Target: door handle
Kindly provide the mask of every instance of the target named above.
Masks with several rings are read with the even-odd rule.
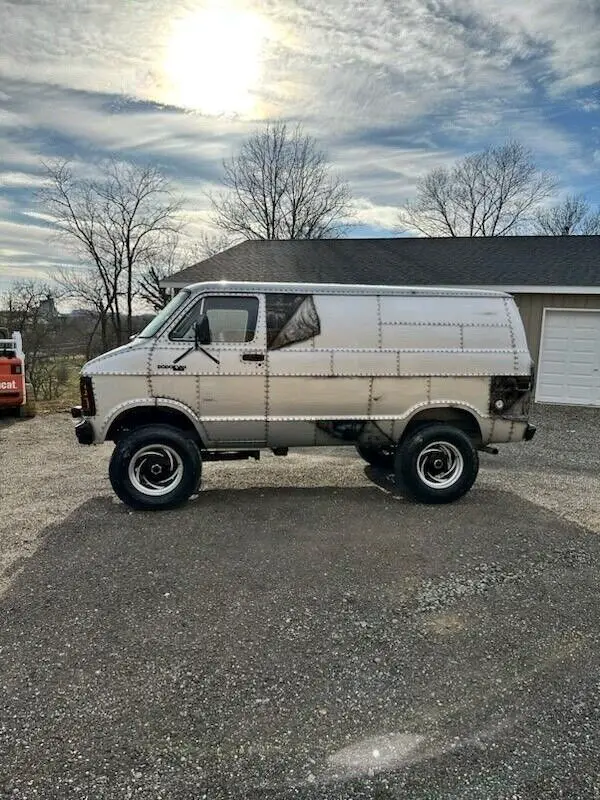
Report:
[[[242,360],[246,361],[257,362],[262,362],[266,359],[264,353],[243,353],[242,356]]]

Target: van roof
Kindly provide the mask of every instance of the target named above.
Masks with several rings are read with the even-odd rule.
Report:
[[[501,298],[510,297],[507,293],[493,290],[450,287],[391,286],[308,283],[246,282],[212,281],[191,284],[185,288],[195,292],[205,291],[216,292],[220,291],[235,292],[251,292],[319,294],[362,295],[397,295],[465,297],[494,297]]]

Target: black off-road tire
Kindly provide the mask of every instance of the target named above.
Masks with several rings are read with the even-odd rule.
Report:
[[[395,451],[383,449],[367,445],[356,445],[356,449],[361,458],[373,467],[390,472],[394,470],[395,458]]]
[[[467,493],[475,482],[479,468],[479,460],[476,447],[468,435],[456,427],[439,423],[435,423],[421,428],[408,436],[399,447],[396,455],[395,472],[398,486],[406,490],[418,501],[430,504],[440,504],[453,502]]]
[[[109,478],[116,495],[127,505],[136,510],[165,510],[180,506],[197,490],[200,482],[202,463],[200,451],[196,443],[177,428],[167,425],[148,425],[128,433],[117,441],[109,465]],[[172,476],[171,484],[168,476]]]

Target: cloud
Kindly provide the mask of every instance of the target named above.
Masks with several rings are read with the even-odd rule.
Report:
[[[600,40],[598,13],[587,0],[573,0],[568,4],[554,0],[537,0],[536,4],[512,0],[403,0],[374,0],[370,4],[349,0],[331,0],[325,4],[318,0],[271,0],[264,2],[230,2],[232,25],[238,15],[252,13],[268,22],[269,36],[264,44],[260,98],[266,111],[319,120],[334,119],[339,126],[377,118],[403,122],[455,103],[458,92],[467,100],[494,87],[493,97],[526,94],[530,76],[545,76],[546,83],[561,88],[590,85],[600,79],[600,66],[596,57]],[[44,0],[12,4],[2,0],[5,8],[0,38],[5,77],[39,84],[46,83],[84,92],[108,94],[156,102],[169,103],[166,68],[170,45],[179,25],[193,24],[199,9],[223,4],[182,0],[131,0],[127,3],[90,1],[75,8],[66,0],[49,4]],[[198,74],[198,83],[218,81],[218,74]],[[221,49],[228,48],[226,32],[216,28],[215,35],[222,36]],[[204,66],[190,61],[189,69]]]
[[[141,102],[123,104],[117,96],[69,91],[50,85],[14,81],[5,83],[11,95],[5,104],[19,121],[18,125],[4,132],[9,148],[9,164],[36,164],[39,170],[40,158],[62,155],[79,160],[91,160],[118,154],[124,157],[158,161],[183,171],[193,166],[195,172],[217,175],[222,159],[231,155],[254,127],[252,123],[210,118],[201,115]],[[31,156],[36,150],[38,154],[37,160]]]
[[[2,173],[2,184],[3,188],[13,188],[24,187],[29,188],[40,187],[44,184],[43,176],[30,173],[14,171],[15,172],[7,171]]]
[[[559,92],[594,85],[600,81],[600,61],[594,55],[600,48],[600,6],[587,0],[571,0],[567,4],[561,0],[538,0],[534,3],[520,0],[503,0],[501,4],[488,0],[468,0],[469,6],[474,7],[482,17],[489,15],[497,24],[504,37],[509,37],[514,30],[521,36],[526,36],[544,50],[544,60],[551,72],[547,79],[552,91]]]
[[[23,173],[9,191],[0,196],[0,293],[6,290],[12,281],[26,279],[35,279],[46,280],[56,267],[76,264],[77,260],[56,238],[46,216],[37,209],[28,190],[28,182],[37,187],[37,178]]]
[[[191,232],[202,230],[208,215],[206,191],[219,183],[222,159],[234,153],[255,125],[274,117],[301,121],[326,149],[337,172],[351,182],[359,223],[378,232],[395,225],[395,208],[413,193],[419,176],[468,152],[513,137],[532,147],[541,165],[559,173],[565,186],[587,189],[597,183],[599,138],[591,123],[598,113],[600,73],[600,7],[588,0],[501,0],[318,0],[90,0],[76,5],[69,0],[0,0],[0,40],[2,89],[0,96],[0,240],[3,251],[0,274],[30,268],[32,273],[72,255],[55,243],[48,244],[48,233],[33,195],[43,179],[41,159],[70,157],[80,170],[93,174],[96,160],[110,156],[159,164],[186,197]],[[166,61],[189,21],[215,49],[215,68],[195,56],[191,46],[179,63],[188,91],[201,105],[218,97],[223,70],[228,69],[228,92],[237,70],[242,77],[257,47],[233,47],[225,25],[204,32],[203,9],[226,9],[236,14],[252,35],[260,36],[260,63],[252,64],[254,106],[245,95],[238,115],[217,116],[175,107],[183,88],[175,86]]]

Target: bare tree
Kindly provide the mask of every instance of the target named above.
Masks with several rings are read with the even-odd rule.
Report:
[[[161,285],[163,280],[176,272],[223,251],[232,245],[233,241],[228,234],[202,232],[197,240],[190,242],[175,238],[166,243],[162,253],[157,253],[157,257],[146,269],[139,280],[138,296],[156,311],[162,309],[169,300],[168,291]]]
[[[223,182],[227,192],[211,198],[213,224],[228,234],[243,239],[297,239],[334,238],[342,235],[345,229],[344,220],[350,216],[350,192],[347,184],[331,173],[325,154],[319,149],[315,140],[304,133],[301,127],[291,129],[284,123],[276,122],[250,136],[242,146],[238,155],[225,162]]]
[[[62,236],[71,244],[84,263],[90,266],[100,281],[107,317],[118,344],[132,333],[133,302],[136,289],[136,274],[154,259],[164,245],[164,240],[178,232],[182,225],[178,217],[182,202],[175,196],[167,179],[155,167],[108,161],[99,166],[100,176],[97,180],[79,177],[68,162],[62,161],[46,166],[48,184],[39,194],[45,210],[53,219]],[[94,292],[98,285],[94,278]]]
[[[95,321],[87,335],[85,353],[87,361],[91,358],[94,350],[94,343],[99,329],[100,332],[100,352],[106,352],[114,343],[113,339],[114,331],[109,331],[108,323],[109,307],[104,284],[98,270],[93,268],[74,269],[59,268],[52,273],[53,282],[59,286],[65,299],[77,301],[83,308],[89,310],[94,317]]]
[[[174,237],[164,242],[161,250],[157,251],[154,258],[147,264],[138,281],[138,297],[155,311],[161,310],[169,300],[168,291],[161,286],[161,282],[167,277],[186,266],[178,237]]]
[[[64,364],[56,358],[56,351],[59,341],[60,317],[52,311],[56,295],[52,287],[44,282],[34,280],[14,281],[2,298],[0,317],[2,325],[10,331],[16,330],[22,332],[27,380],[31,383],[35,399],[52,399],[58,395],[60,386],[64,381]]]
[[[538,234],[556,236],[579,235],[589,235],[600,234],[600,209],[594,209],[583,195],[569,195],[561,202],[550,207],[540,209],[536,212],[534,224],[534,232]]]
[[[187,247],[186,257],[189,261],[188,265],[203,260],[207,259],[224,251],[240,241],[240,239],[223,232],[213,232],[204,231]]]
[[[517,233],[529,222],[539,204],[553,193],[556,184],[552,176],[536,167],[531,151],[519,143],[513,141],[497,147],[491,147],[461,159],[452,168],[437,168],[417,182],[417,198],[403,207],[399,214],[399,224],[405,230],[412,230],[426,236],[504,236]]]

